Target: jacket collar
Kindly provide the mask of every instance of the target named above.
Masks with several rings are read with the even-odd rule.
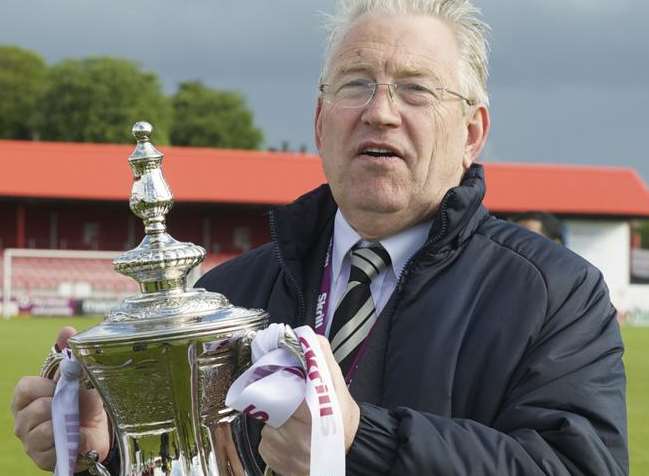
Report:
[[[285,263],[300,262],[312,254],[315,244],[322,242],[322,236],[330,237],[337,206],[333,198],[329,185],[325,184],[299,198],[291,204],[273,209],[270,213],[271,235],[281,257]],[[449,190],[442,201],[441,205],[433,218],[433,224],[425,248],[431,251],[437,251],[450,247],[456,247],[472,235],[481,222],[486,218],[487,212],[481,204],[486,191],[483,166],[474,163],[466,173],[460,185]],[[294,272],[299,275],[300,271],[297,267]]]
[[[301,260],[310,253],[313,245],[325,233],[332,227],[337,207],[328,184],[324,184],[314,190],[300,197],[291,204],[275,208],[270,211],[270,225],[272,239],[285,260]]]
[[[486,188],[483,165],[474,163],[465,174],[460,185],[452,188],[445,195],[439,208],[434,217],[428,241],[425,246],[431,250],[439,250],[458,247],[466,240],[471,237],[482,221],[488,217],[488,211],[481,205],[486,192]]]

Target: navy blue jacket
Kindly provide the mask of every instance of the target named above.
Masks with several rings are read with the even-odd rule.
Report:
[[[607,475],[628,474],[623,346],[607,289],[600,271],[567,249],[518,226],[490,216],[481,203],[485,192],[482,166],[473,165],[460,186],[449,190],[434,220],[427,243],[408,263],[372,334],[368,352],[361,361],[350,390],[361,406],[361,425],[346,460],[350,475]],[[326,185],[271,213],[272,242],[209,271],[196,286],[224,293],[235,305],[267,309],[272,320],[297,326],[313,322],[324,257],[331,234],[336,206]]]

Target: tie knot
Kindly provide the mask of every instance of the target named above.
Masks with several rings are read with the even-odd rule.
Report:
[[[380,244],[376,244],[369,247],[360,248],[358,245],[352,248],[351,257],[351,264],[350,281],[353,280],[368,283],[392,262],[388,253]]]

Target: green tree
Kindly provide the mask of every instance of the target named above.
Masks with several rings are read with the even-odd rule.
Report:
[[[643,248],[645,249],[649,249],[649,220],[644,220],[639,222],[638,227],[641,237],[641,243]]]
[[[31,51],[12,46],[0,46],[0,138],[9,139],[35,139],[38,135],[36,130],[37,120],[37,111],[45,83],[47,67],[43,59],[37,54]]]
[[[180,84],[179,88],[173,99],[174,120],[171,132],[171,142],[175,145],[198,146],[206,146],[226,148],[251,149],[259,148],[263,140],[263,133],[253,125],[253,113],[248,108],[242,96],[236,92],[215,90],[205,86],[199,81],[188,81]]]
[[[171,106],[167,97],[163,95],[160,83],[155,74],[143,71],[134,63],[127,60],[107,57],[98,57],[78,60],[66,60],[54,66],[49,73],[49,83],[44,95],[42,107],[41,137],[47,140],[66,141],[123,143],[132,142],[131,127],[134,122],[144,120],[153,124],[155,128],[154,140],[158,144],[166,144],[169,140],[169,130],[171,123]]]

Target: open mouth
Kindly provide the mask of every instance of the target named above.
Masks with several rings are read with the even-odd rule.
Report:
[[[401,158],[401,155],[395,150],[390,148],[384,147],[364,147],[359,150],[359,155],[364,156],[375,158],[384,159],[392,159]]]

